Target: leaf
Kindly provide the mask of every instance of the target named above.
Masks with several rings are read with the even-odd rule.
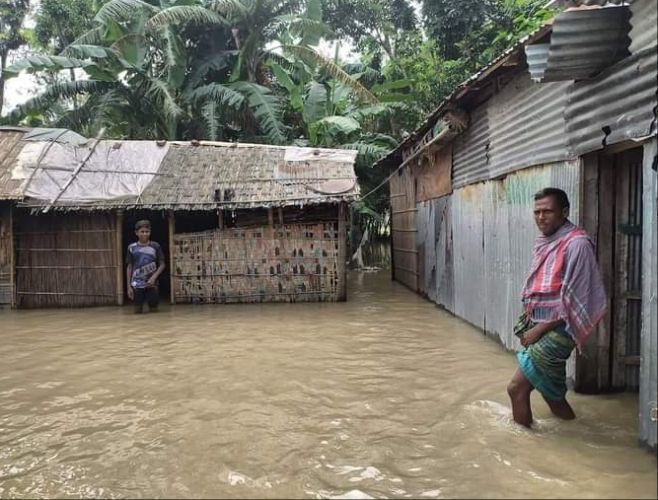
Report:
[[[207,102],[212,101],[222,106],[227,106],[237,109],[244,105],[245,99],[244,95],[233,88],[217,83],[212,83],[194,89],[186,94],[186,98],[193,102]]]
[[[352,93],[359,99],[370,103],[375,104],[379,102],[378,98],[362,85],[343,70],[338,65],[327,59],[309,47],[294,45],[288,45],[284,48],[293,53],[313,61],[318,65],[321,71],[338,80],[346,86],[351,89]]]
[[[176,25],[188,22],[196,24],[209,25],[217,25],[228,26],[228,21],[217,13],[204,7],[196,5],[173,6],[159,12],[149,19],[145,25],[146,29],[152,29],[159,26],[172,25]]]
[[[29,73],[43,70],[56,71],[64,69],[77,68],[82,68],[94,63],[85,60],[60,56],[52,56],[37,54],[18,61],[4,69],[2,75],[5,80],[11,78],[16,77],[20,72],[25,70]]]
[[[81,44],[76,45],[72,44],[65,48],[60,54],[62,56],[82,59],[87,58],[97,58],[102,59],[113,56],[116,54],[109,48],[97,45]]]
[[[315,126],[325,130],[329,134],[332,136],[337,136],[340,134],[347,136],[362,129],[361,126],[357,121],[352,118],[343,116],[328,116],[314,123]]]
[[[211,54],[200,61],[196,61],[193,69],[188,81],[188,85],[190,88],[195,87],[201,83],[210,71],[218,71],[228,67],[230,58],[233,57],[239,53],[238,51],[224,51]]]
[[[166,117],[173,118],[180,116],[183,112],[183,111],[178,104],[167,85],[164,81],[157,79],[150,79],[147,84],[146,97],[152,100],[163,112]]]
[[[110,0],[101,7],[93,20],[104,24],[108,21],[120,21],[129,20],[135,16],[139,11],[145,11],[154,13],[158,11],[158,8],[142,0]]]
[[[247,96],[247,103],[254,117],[262,130],[273,144],[283,144],[287,142],[285,131],[285,127],[282,121],[283,110],[283,106],[280,100],[267,88],[257,84],[249,82],[242,81],[231,84],[231,88]]]
[[[323,85],[314,81],[308,85],[308,89],[305,101],[304,102],[304,116],[307,123],[315,122],[323,118],[327,115],[327,103],[328,99],[327,90]]]
[[[219,136],[219,122],[220,116],[218,112],[218,107],[216,102],[212,101],[208,101],[202,108],[202,115],[204,120],[206,124],[206,131],[208,139],[212,141],[216,141]]]

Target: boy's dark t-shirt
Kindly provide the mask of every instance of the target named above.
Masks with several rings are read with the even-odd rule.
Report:
[[[158,268],[158,263],[164,262],[165,257],[160,245],[155,242],[151,241],[146,244],[142,244],[135,242],[128,246],[126,264],[132,264],[133,269],[131,280],[131,286],[138,289],[146,287],[146,283]]]

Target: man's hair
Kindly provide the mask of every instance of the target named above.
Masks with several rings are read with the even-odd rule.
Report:
[[[562,209],[570,209],[570,203],[567,194],[562,190],[557,188],[549,187],[539,190],[534,196],[535,201],[548,197],[553,197],[557,202],[561,210]]]
[[[136,222],[135,227],[135,231],[137,231],[141,228],[146,228],[150,230],[151,228],[151,224],[149,220],[140,220]]]

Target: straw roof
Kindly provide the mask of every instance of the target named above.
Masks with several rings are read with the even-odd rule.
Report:
[[[154,141],[100,141],[95,152],[101,163],[83,167],[78,177],[52,207],[56,210],[135,208],[194,210],[229,209],[316,204],[356,200],[360,193],[353,167],[357,151],[214,142],[168,142],[165,148],[155,148]],[[0,129],[0,199],[22,199],[21,205],[34,208],[49,206],[55,192],[62,186],[89,151],[94,154],[92,143],[59,145],[49,150],[29,187],[12,180],[12,171],[18,166],[28,172],[34,170],[40,141],[22,141],[20,133]],[[115,196],[110,186],[120,175],[123,186],[131,174],[139,188],[127,195]],[[113,163],[113,153],[121,149],[145,154],[124,155]],[[156,159],[154,171],[152,154],[155,149],[161,149],[162,159]],[[106,184],[90,195],[83,187]],[[55,175],[56,182],[44,190],[43,185]],[[50,143],[41,141],[41,147]],[[72,152],[67,157],[65,149]],[[18,154],[25,147],[24,155]]]

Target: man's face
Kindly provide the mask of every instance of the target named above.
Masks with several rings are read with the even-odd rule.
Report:
[[[146,243],[149,241],[150,237],[151,230],[150,229],[145,227],[142,227],[135,231],[135,232],[137,236],[140,243]]]
[[[558,204],[554,196],[548,196],[535,201],[534,212],[534,216],[536,224],[540,232],[546,236],[554,234],[565,222],[569,213],[568,208],[561,209]]]

